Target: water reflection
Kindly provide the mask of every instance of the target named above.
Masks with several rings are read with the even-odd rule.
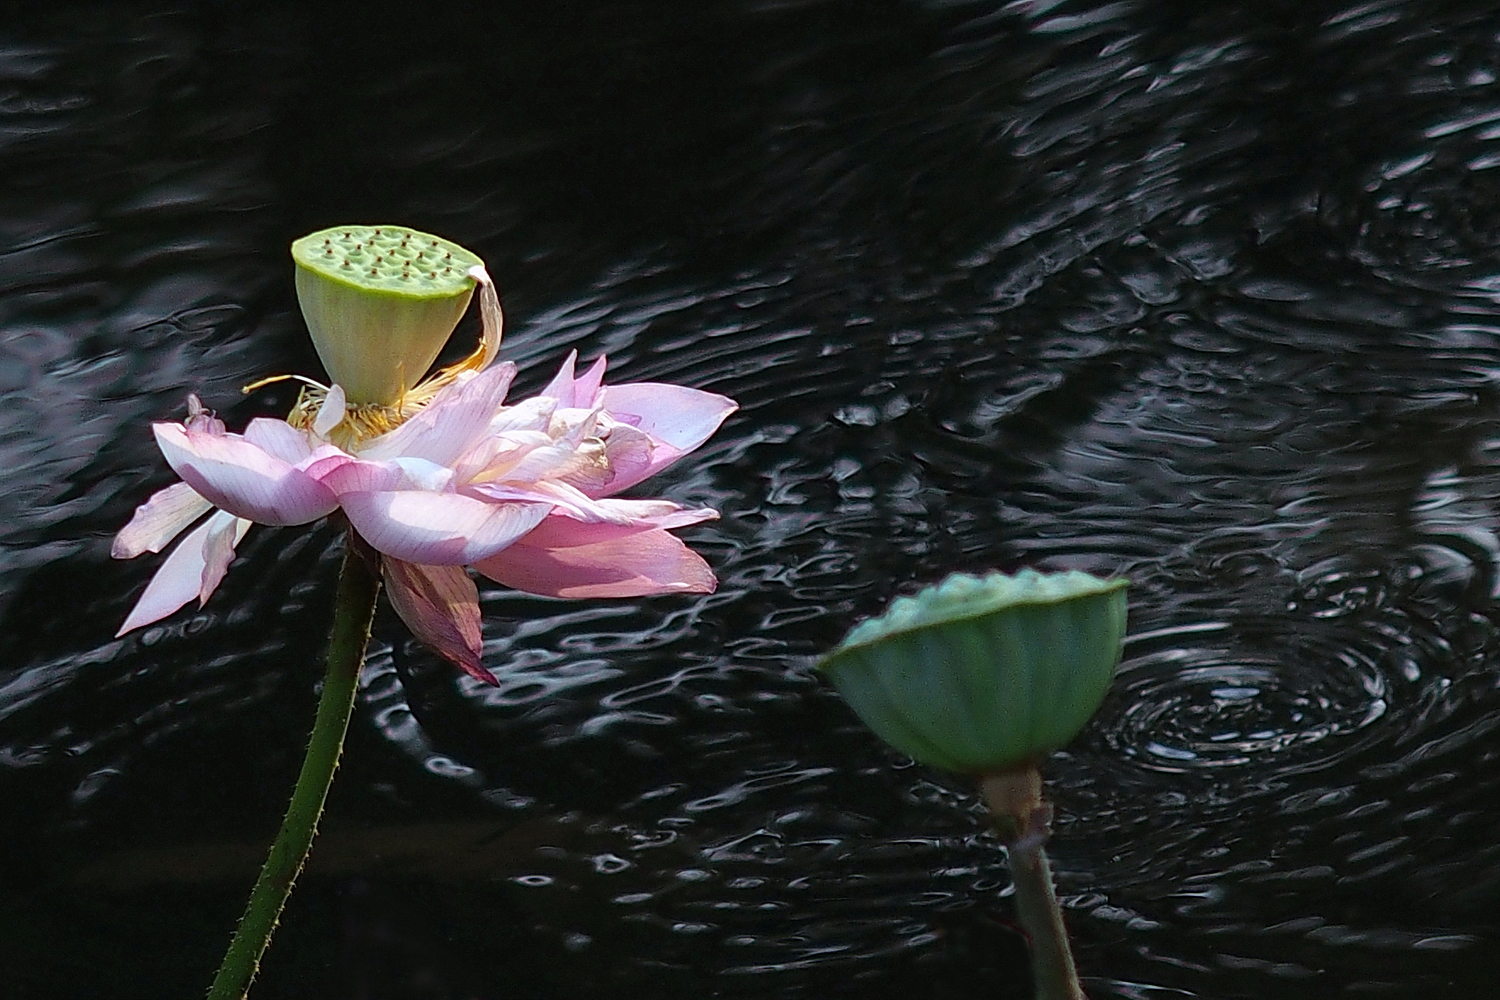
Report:
[[[316,364],[293,316],[284,243],[333,220],[396,217],[480,249],[508,297],[507,351],[536,389],[568,347],[608,355],[621,377],[677,381],[737,396],[743,413],[652,491],[726,511],[693,539],[724,581],[716,595],[585,606],[485,591],[486,662],[503,680],[491,690],[457,677],[384,617],[327,832],[327,858],[289,914],[263,985],[273,995],[549,995],[601,987],[662,995],[1026,995],[1003,867],[966,788],[889,756],[805,666],[858,615],[943,572],[1035,564],[1131,575],[1134,631],[1117,688],[1095,726],[1051,767],[1061,812],[1055,861],[1095,997],[1407,996],[1488,988],[1496,968],[1483,949],[1500,883],[1495,826],[1497,465],[1497,19],[1484,7],[1385,2],[1312,13],[1264,3],[1207,12],[1137,4],[937,2],[884,10],[726,0],[673,15],[432,12],[429,24],[199,11],[77,25],[41,11],[0,38],[0,157],[20,181],[6,194],[0,271],[0,388],[13,416],[0,440],[9,488],[0,497],[4,831],[14,859],[2,962],[33,995],[58,996],[112,968],[119,996],[200,989],[241,900],[242,853],[275,822],[302,746],[336,554],[331,531],[257,531],[211,604],[122,642],[108,639],[147,570],[106,561],[107,537],[165,476],[145,429],[195,390],[233,422],[290,405],[272,392],[240,400],[244,381]],[[388,73],[350,73],[378,51]]]

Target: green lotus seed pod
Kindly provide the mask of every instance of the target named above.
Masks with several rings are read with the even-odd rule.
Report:
[[[467,271],[482,262],[476,255],[449,241],[402,226],[335,226],[298,239],[292,243],[298,300],[317,352],[333,382],[343,387],[349,403],[393,404],[428,371],[466,309],[476,284]]]
[[[989,774],[1041,759],[1073,739],[1101,704],[1119,660],[1125,629],[1127,580],[1099,578],[1079,571],[1047,574],[1024,570],[1014,576],[997,573],[982,577],[957,573],[913,596],[896,599],[883,615],[861,622],[817,664],[864,722],[886,742],[920,762],[963,773]]]

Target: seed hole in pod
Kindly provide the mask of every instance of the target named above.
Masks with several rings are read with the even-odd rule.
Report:
[[[343,239],[350,239],[353,233],[345,231],[343,235]]]
[[[429,277],[433,279],[437,278],[436,277],[436,273],[434,270],[432,273],[431,271]]]
[[[445,261],[446,260],[451,259],[451,252],[447,252],[444,256]]]
[[[346,268],[350,267],[352,265],[348,259],[344,259],[342,266]]]
[[[430,241],[430,246],[435,248],[438,245],[435,239]]]
[[[355,250],[357,251],[361,251],[362,249],[362,243],[356,243]]]
[[[374,230],[374,236],[378,237],[379,236],[381,235],[381,230],[377,228],[377,229]]]

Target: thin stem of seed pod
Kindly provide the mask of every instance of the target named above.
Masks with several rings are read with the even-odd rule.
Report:
[[[995,828],[1005,844],[1014,887],[1014,899],[1020,923],[1029,936],[1036,1000],[1086,1000],[1079,981],[1044,845],[1050,833],[1051,807],[1041,799],[1041,777],[1035,766],[1028,766],[987,776],[981,781],[981,794],[994,819]]]
[[[351,713],[381,580],[372,555],[361,540],[351,531],[339,581],[324,679],[308,748],[284,820],[252,891],[229,948],[208,993],[209,1000],[245,1000],[294,883],[307,858],[338,762]]]

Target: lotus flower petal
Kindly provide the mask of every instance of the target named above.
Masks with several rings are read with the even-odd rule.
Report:
[[[118,559],[134,558],[145,552],[157,552],[213,506],[185,483],[179,482],[157,492],[137,508],[130,522],[116,535],[111,548],[112,557]]]
[[[234,544],[242,537],[250,523],[221,510],[184,537],[163,562],[116,634],[121,636],[132,630],[165,618],[196,597],[205,601],[222,577],[232,557]]]
[[[415,636],[475,678],[492,685],[499,684],[495,676],[483,667],[480,659],[482,635],[477,588],[462,567],[421,565],[386,557],[382,562],[382,570],[391,604]]]
[[[468,565],[502,550],[532,529],[545,517],[551,506],[538,503],[492,503],[452,493],[436,493],[419,490],[348,492],[338,498],[352,526],[377,550],[396,559],[428,565]]]
[[[618,422],[632,426],[649,435],[654,446],[650,461],[630,475],[622,475],[610,485],[613,490],[626,489],[666,467],[707,440],[738,406],[733,400],[717,394],[663,383],[631,383],[604,387],[599,392],[599,400],[609,416]]]
[[[204,565],[201,575],[198,595],[200,607],[204,605],[222,580],[233,558],[234,549],[253,523],[243,518],[238,518],[221,511],[207,521],[209,529],[203,544],[203,555]]]
[[[540,595],[567,598],[630,597],[669,593],[712,593],[717,580],[705,561],[665,529],[605,524],[584,524],[553,514],[519,542],[489,558],[475,562],[473,567],[489,578],[511,588]]]
[[[516,371],[515,364],[506,362],[487,369],[440,393],[425,407],[398,428],[372,440],[358,449],[361,458],[378,461],[402,456],[423,458],[438,464],[451,466],[486,434],[491,419],[502,406]]]
[[[274,457],[294,466],[308,458],[313,449],[306,433],[293,427],[284,420],[261,417],[251,420],[244,431],[243,438]]]
[[[574,398],[575,366],[578,354],[576,350],[571,350],[560,367],[559,371],[539,395],[556,400],[559,406],[568,407],[574,406]]]
[[[225,511],[258,523],[274,525],[304,524],[332,512],[338,505],[335,495],[316,479],[239,435],[207,433],[173,423],[159,423],[152,425],[160,448],[171,467],[200,495]]]

